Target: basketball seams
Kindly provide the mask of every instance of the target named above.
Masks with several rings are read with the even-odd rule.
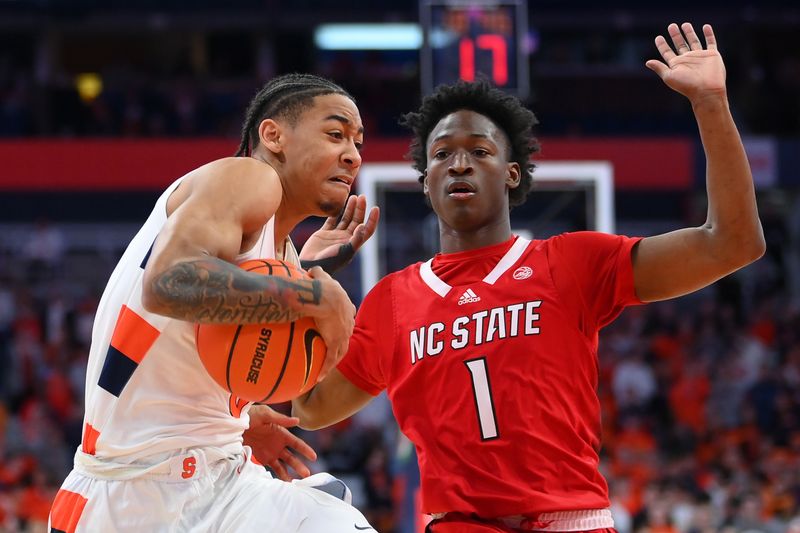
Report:
[[[230,372],[231,364],[235,354],[235,350],[239,335],[242,329],[242,325],[239,325],[236,329],[231,345],[229,352],[226,368],[226,378],[227,390],[232,391],[230,380]]]
[[[272,389],[265,398],[261,400],[262,403],[268,401],[279,387],[282,381],[291,355],[294,338],[295,328],[295,322],[291,322],[288,336],[288,340],[284,357],[282,366],[279,374]]]

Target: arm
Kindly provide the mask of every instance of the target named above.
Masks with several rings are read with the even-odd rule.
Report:
[[[167,222],[157,239],[145,270],[143,282],[143,304],[148,311],[186,321],[235,324],[292,321],[302,316],[314,317],[328,348],[328,358],[336,362],[345,351],[353,326],[355,309],[341,286],[320,269],[311,269],[311,280],[294,280],[245,272],[231,263],[239,253],[244,238],[260,230],[275,213],[282,200],[282,189],[278,176],[270,166],[251,158],[228,158],[205,165],[187,178],[182,198],[169,214]]]
[[[334,368],[327,377],[307,393],[292,401],[292,416],[300,418],[299,426],[304,429],[313,430],[327,427],[351,416],[367,405],[375,397],[350,382],[339,370]]]
[[[308,269],[314,266],[318,266],[329,273],[335,272],[349,264],[357,251],[372,235],[377,227],[379,216],[379,210],[377,206],[372,207],[365,223],[366,205],[366,198],[362,195],[349,197],[339,222],[336,217],[330,217],[326,220],[321,229],[315,232],[306,242],[300,254],[301,264],[304,269]]]
[[[664,61],[651,60],[645,65],[660,76],[669,87],[689,98],[696,118],[707,161],[708,216],[704,225],[697,228],[688,228],[644,239],[633,249],[632,257],[636,292],[641,301],[654,301],[676,297],[702,288],[761,257],[766,249],[757,210],[753,182],[743,146],[729,109],[725,84],[725,68],[717,48],[713,31],[708,24],[703,27],[707,47],[705,51],[690,24],[684,23],[682,27],[686,40],[675,23],[668,27],[677,55],[662,36],[656,37],[656,45]]]

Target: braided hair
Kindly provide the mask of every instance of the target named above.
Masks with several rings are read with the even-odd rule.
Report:
[[[329,80],[310,74],[293,73],[276,77],[267,83],[254,97],[247,108],[245,120],[242,127],[241,140],[235,156],[249,156],[259,142],[259,126],[262,121],[268,118],[284,119],[293,125],[304,110],[311,107],[314,97],[329,94],[340,94],[354,101],[353,97],[340,86]]]
[[[459,81],[451,85],[438,86],[434,93],[424,98],[418,111],[408,113],[401,117],[400,124],[412,130],[414,137],[411,144],[408,156],[413,162],[413,167],[422,174],[418,177],[421,184],[424,180],[424,173],[427,167],[426,145],[430,133],[443,118],[459,110],[470,110],[487,117],[505,133],[509,143],[509,161],[518,163],[521,170],[521,178],[519,186],[509,191],[509,208],[523,204],[532,186],[532,173],[535,167],[530,158],[532,154],[539,151],[538,141],[533,137],[532,129],[538,122],[533,112],[524,107],[519,99],[496,88],[483,78],[473,82]]]

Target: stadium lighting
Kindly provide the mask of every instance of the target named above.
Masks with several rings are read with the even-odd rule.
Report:
[[[315,31],[314,40],[317,47],[324,50],[412,50],[421,48],[423,38],[420,25],[412,23],[388,23],[384,24],[326,24],[318,26]]]

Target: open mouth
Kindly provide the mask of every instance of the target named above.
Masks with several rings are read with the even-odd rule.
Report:
[[[450,197],[455,198],[468,198],[472,196],[476,193],[476,189],[471,183],[463,181],[457,181],[449,184],[447,188],[447,193]]]
[[[340,176],[335,176],[329,179],[329,181],[331,181],[335,183],[340,183],[346,185],[348,188],[352,185],[353,179],[348,177]]]

